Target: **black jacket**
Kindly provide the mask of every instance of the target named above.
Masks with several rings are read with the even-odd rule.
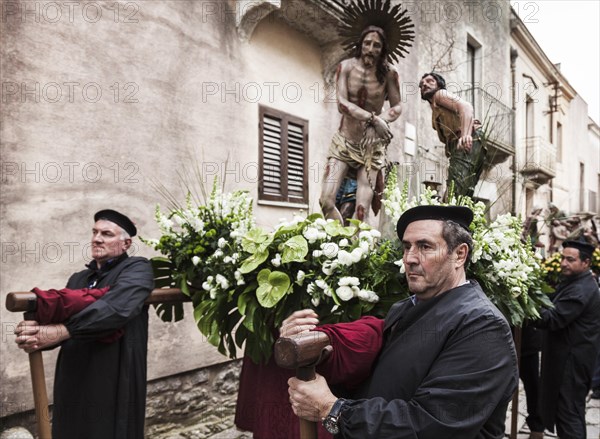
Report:
[[[341,415],[341,437],[346,438],[398,438],[443,439],[503,438],[507,405],[518,384],[517,359],[509,325],[495,306],[490,302],[476,282],[472,281],[414,306],[409,298],[394,305],[386,318],[384,334],[385,341],[371,377],[362,392],[362,399],[351,401]]]
[[[145,402],[146,394],[146,363],[148,331],[148,312],[144,302],[153,289],[153,273],[149,260],[139,257],[128,257],[126,254],[96,271],[95,261],[85,270],[71,275],[66,288],[77,289],[93,286],[97,288],[110,286],[110,290],[101,298],[67,320],[65,325],[73,338],[62,343],[56,366],[54,389],[54,410],[52,431],[53,439],[132,439],[144,437]],[[115,342],[107,343],[99,340],[121,328],[125,334]]]
[[[590,270],[569,278],[559,284],[552,298],[554,309],[542,309],[541,319],[533,323],[537,326],[545,329],[542,348],[542,392],[541,397],[542,417],[546,428],[552,430],[554,426],[557,403],[561,385],[569,381],[572,389],[584,387],[578,394],[583,394],[583,402],[585,406],[585,395],[590,388],[594,365],[598,350],[600,333],[600,291]],[[572,398],[576,395],[566,395],[567,398]]]

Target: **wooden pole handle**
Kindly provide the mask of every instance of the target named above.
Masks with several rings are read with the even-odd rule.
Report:
[[[317,423],[301,418],[299,418],[300,426],[300,439],[317,439],[318,434],[317,427]],[[306,381],[312,380],[316,378],[316,372],[314,366],[307,367],[298,367],[296,370],[296,377],[301,380]]]
[[[37,304],[37,296],[32,292],[11,292],[7,294],[6,301],[6,309],[12,312],[32,312],[36,310]],[[191,298],[187,296],[178,288],[168,288],[164,289],[154,289],[146,300],[145,304],[170,303],[179,303],[191,301]]]
[[[31,377],[36,419],[38,439],[52,439],[51,431],[48,399],[45,378],[42,351],[36,351],[29,354],[30,371]]]
[[[296,369],[296,377],[301,380],[308,381],[315,379],[316,375],[315,367],[331,353],[332,349],[329,338],[325,333],[318,331],[313,331],[288,338],[279,338],[276,342],[274,348],[274,355],[276,363],[279,367]],[[299,420],[300,432],[300,439],[317,439],[318,432],[317,427],[317,423],[300,418]]]

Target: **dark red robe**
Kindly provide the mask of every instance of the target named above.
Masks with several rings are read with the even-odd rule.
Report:
[[[299,421],[289,405],[287,380],[294,375],[296,371],[279,368],[271,357],[267,364],[256,365],[249,357],[244,357],[236,410],[235,423],[238,428],[253,432],[254,439],[299,439]],[[317,371],[327,378],[329,384],[333,386],[337,396],[341,396],[347,391],[354,389],[370,375],[371,367],[381,348],[384,320],[373,317],[364,317],[354,322],[321,326],[315,330],[324,332],[329,336],[334,352],[325,364],[318,367]],[[333,437],[319,424],[318,435],[320,439]]]

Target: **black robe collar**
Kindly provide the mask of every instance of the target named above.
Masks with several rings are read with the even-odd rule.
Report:
[[[98,269],[97,261],[93,260],[85,266],[91,271],[87,278],[87,284],[89,288],[93,288],[96,284],[99,279],[123,261],[128,258],[128,253],[124,253],[118,257],[109,260],[105,263]]]

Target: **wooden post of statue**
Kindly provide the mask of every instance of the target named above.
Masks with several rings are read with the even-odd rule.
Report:
[[[39,439],[51,439],[51,431],[48,401],[44,370],[42,351],[36,351],[29,354],[29,359],[37,429],[37,435]],[[7,295],[6,302],[6,308],[12,312],[25,312],[25,319],[27,320],[32,318],[31,314],[36,310],[37,304],[37,296],[31,292],[12,292]],[[146,301],[145,304],[172,303],[178,303],[192,300],[178,289],[154,289]]]

